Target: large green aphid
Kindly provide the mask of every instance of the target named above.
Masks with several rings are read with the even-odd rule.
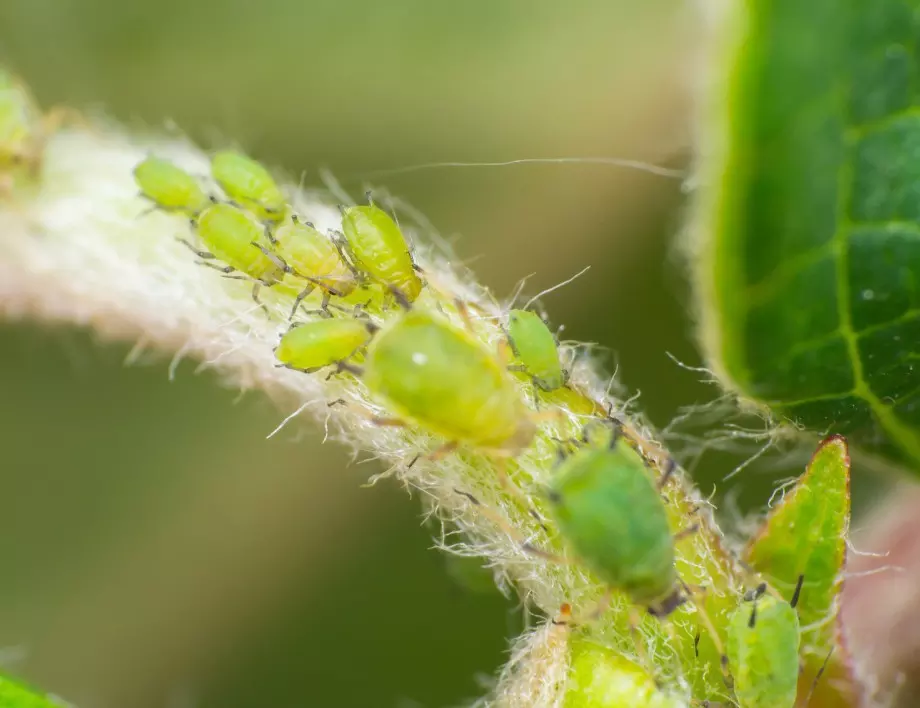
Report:
[[[277,359],[289,368],[311,373],[323,368],[343,362],[350,358],[370,341],[374,327],[356,318],[338,318],[318,320],[295,326],[283,335],[275,352]]]
[[[226,267],[211,265],[226,274],[238,272],[254,280],[253,298],[257,303],[260,285],[271,286],[280,282],[287,268],[283,262],[266,254],[264,250],[264,229],[245,212],[234,206],[222,202],[206,208],[193,222],[200,240],[208,250],[201,252],[186,242],[199,257],[206,260],[216,259],[224,262]]]
[[[557,342],[544,321],[538,314],[527,310],[512,309],[508,316],[507,331],[509,343],[515,355],[520,362],[520,369],[531,377],[535,386],[547,392],[557,390],[566,384],[567,376],[561,365]]]
[[[164,211],[181,213],[193,217],[212,205],[212,201],[194,177],[170,161],[153,156],[149,156],[134,168],[134,179],[140,190],[142,195]]]
[[[371,342],[365,361],[363,379],[371,394],[382,402],[402,421],[415,423],[426,430],[444,437],[449,444],[464,443],[481,450],[501,455],[515,455],[528,446],[535,435],[536,425],[517,387],[496,356],[465,330],[457,328],[439,316],[417,309],[397,318]]]
[[[337,246],[330,237],[320,232],[310,224],[302,222],[292,214],[291,218],[275,229],[273,233],[274,243],[272,248],[294,272],[287,277],[296,279],[296,275],[308,279],[308,284],[300,293],[295,301],[292,311],[292,317],[301,303],[318,285],[324,292],[323,310],[328,303],[329,295],[345,296],[354,291],[358,284],[355,273],[345,261]]]
[[[727,654],[735,695],[740,708],[795,708],[799,675],[799,656],[800,630],[798,617],[795,608],[804,578],[800,577],[792,602],[788,602],[765,593],[766,586],[762,585],[755,591],[746,595],[743,601],[730,617],[728,629]]]
[[[614,436],[610,445],[604,447],[590,446],[579,449],[562,462],[553,478],[548,491],[551,513],[565,542],[579,559],[612,589],[625,592],[635,604],[646,607],[655,615],[666,616],[684,601],[675,567],[675,540],[670,531],[663,502],[643,460],[623,439]]]
[[[226,150],[215,153],[211,160],[211,172],[214,179],[231,199],[254,214],[262,221],[277,222],[282,220],[287,212],[287,200],[268,170],[258,162],[236,151]]]
[[[408,244],[398,225],[385,211],[371,204],[343,208],[343,230],[347,248],[357,268],[375,280],[400,291],[409,302],[415,301],[423,286],[411,256]]]

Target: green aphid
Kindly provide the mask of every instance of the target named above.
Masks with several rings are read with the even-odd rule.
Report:
[[[47,120],[28,88],[11,73],[0,67],[0,194],[11,189],[14,180],[13,173],[21,168],[33,175],[37,173],[47,133]]]
[[[142,196],[164,211],[182,213],[194,218],[213,203],[194,177],[170,161],[153,156],[149,156],[136,166],[133,174]]]
[[[254,280],[253,298],[257,303],[260,286],[272,286],[279,282],[288,268],[280,259],[266,254],[263,243],[264,229],[245,212],[234,206],[223,203],[216,203],[204,210],[193,222],[200,240],[208,250],[201,252],[183,240],[200,258],[207,260],[215,259],[226,263],[225,267],[208,264],[226,274],[238,272]]]
[[[287,200],[268,170],[258,162],[236,151],[226,150],[214,154],[211,163],[211,171],[214,179],[231,199],[254,214],[260,221],[279,222],[286,216],[288,210]]]
[[[520,362],[520,370],[530,376],[535,386],[544,391],[550,392],[559,389],[567,383],[567,372],[562,368],[557,342],[544,321],[539,315],[531,311],[514,309],[509,312],[507,328],[508,341],[515,355]]]
[[[740,708],[794,708],[796,702],[799,674],[800,625],[795,608],[800,592],[803,578],[800,577],[792,602],[787,602],[765,593],[765,585],[748,594],[729,619],[727,649],[729,667],[734,685],[734,692]]]
[[[318,320],[295,326],[283,335],[275,353],[278,360],[287,367],[310,373],[326,367],[344,362],[369,343],[375,327],[356,318],[339,318]]]
[[[579,449],[561,463],[551,482],[548,493],[551,511],[564,541],[581,561],[612,589],[626,592],[633,602],[644,607],[657,616],[666,616],[684,602],[675,567],[675,540],[670,531],[663,502],[643,460],[623,439],[615,437],[609,447],[590,446]]]
[[[342,209],[345,245],[357,268],[375,280],[389,287],[398,289],[410,303],[419,296],[423,285],[411,256],[408,244],[398,225],[384,210],[372,205],[347,207]]]
[[[302,300],[306,297],[318,286],[324,291],[323,310],[325,310],[330,295],[345,296],[354,291],[358,283],[355,274],[332,239],[318,231],[312,224],[300,222],[293,214],[291,218],[275,229],[273,233],[274,243],[272,248],[293,271],[287,278],[294,280],[298,277],[308,279],[308,283],[295,300],[291,316],[295,313]]]
[[[446,438],[450,445],[461,443],[498,455],[515,455],[528,446],[535,435],[536,427],[517,387],[496,356],[465,330],[457,328],[441,317],[416,309],[396,319],[371,342],[365,361],[363,380],[371,394],[383,403],[404,422],[413,422],[425,429]]]

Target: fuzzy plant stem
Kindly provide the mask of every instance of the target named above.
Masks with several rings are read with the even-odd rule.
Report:
[[[650,430],[610,393],[610,381],[597,370],[586,349],[569,342],[562,347],[562,356],[571,373],[570,387],[542,397],[541,411],[553,411],[526,452],[506,464],[465,447],[434,459],[428,456],[445,442],[417,428],[379,426],[373,419],[385,414],[354,375],[307,374],[278,367],[272,351],[288,324],[292,295],[272,289],[261,294],[270,316],[250,299],[251,283],[228,279],[201,264],[176,238],[190,236],[189,225],[182,217],[153,210],[139,196],[131,171],[148,153],[171,159],[202,179],[208,172],[207,156],[183,139],[131,135],[110,124],[70,127],[52,134],[44,148],[41,173],[33,185],[17,188],[0,207],[0,313],[9,319],[31,319],[87,326],[106,339],[134,342],[137,351],[151,349],[172,358],[170,369],[187,357],[221,373],[229,386],[261,390],[276,401],[281,412],[277,422],[311,418],[358,453],[380,459],[389,474],[420,494],[425,511],[443,522],[438,545],[453,553],[483,558],[504,590],[514,589],[532,607],[551,620],[569,603],[575,617],[589,615],[606,589],[576,562],[560,563],[530,550],[525,544],[559,555],[565,551],[554,529],[542,523],[546,508],[541,493],[552,474],[560,439],[577,437],[588,423],[611,414],[621,420],[624,433],[643,454],[656,475],[669,464],[667,454],[653,442]],[[629,600],[615,593],[610,608],[585,635],[644,666],[653,663],[659,684],[668,686],[667,702],[646,705],[689,706],[691,697],[724,698],[715,646],[706,638],[696,647],[699,624],[692,602],[667,626],[648,616],[634,633],[629,630]],[[678,470],[664,492],[674,532],[696,523],[702,528],[678,544],[678,571],[687,582],[710,587],[710,611],[723,616],[739,590],[741,574],[721,547],[707,503],[698,497]],[[550,622],[520,639],[488,703],[501,706],[564,705],[571,668],[570,628]],[[415,306],[436,309],[461,326],[471,326],[486,347],[501,347],[505,309],[466,273],[451,267],[450,255],[413,232],[416,259],[428,284]],[[285,186],[293,210],[325,232],[342,228],[333,195]],[[469,323],[460,316],[456,301],[477,303]],[[522,397],[534,404],[531,381],[518,377]],[[503,463],[518,493],[502,483],[498,465]],[[396,307],[375,311],[384,320],[400,315]],[[404,214],[403,228],[412,233]]]

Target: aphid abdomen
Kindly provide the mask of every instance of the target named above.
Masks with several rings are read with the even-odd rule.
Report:
[[[562,463],[551,484],[550,499],[552,511],[564,539],[580,559],[611,587],[628,593],[635,603],[650,607],[674,594],[677,580],[674,564],[674,543],[662,501],[650,478],[642,460],[632,448],[621,441],[613,448],[586,448],[578,451]]]
[[[523,404],[518,390],[494,356],[467,333],[439,318],[418,310],[406,314],[375,338],[366,357],[364,380],[370,391],[385,402],[398,416],[410,419],[451,441],[464,442],[480,448],[513,452],[525,447],[533,437],[534,427]]]
[[[214,204],[200,214],[197,220],[197,232],[202,242],[213,255],[235,269],[268,285],[278,282],[283,273],[280,267],[254,244],[263,240],[263,229],[243,211],[229,204]]]
[[[789,603],[766,594],[752,601],[743,601],[729,619],[727,650],[735,695],[741,708],[795,708],[799,673],[799,656],[800,631],[797,613]]]
[[[349,207],[343,210],[343,230],[347,244],[357,267],[378,281],[398,289],[412,303],[421,292],[422,282],[417,273],[406,241],[399,227],[387,213],[373,205]]]
[[[311,322],[292,328],[282,338],[276,350],[276,356],[282,363],[295,369],[312,370],[332,365],[349,358],[370,340],[371,335],[364,323],[354,319],[326,319]]]
[[[285,262],[299,275],[308,278],[313,278],[318,284],[340,295],[347,295],[354,291],[357,285],[354,275],[344,262],[337,248],[331,239],[314,228],[298,221],[290,220],[276,229],[273,234],[276,242],[274,248]]]
[[[238,152],[230,150],[223,150],[214,155],[211,162],[211,172],[215,180],[231,199],[250,211],[262,221],[281,221],[287,213],[286,199],[272,176],[262,164]]]
[[[542,319],[535,313],[525,310],[511,310],[508,319],[508,334],[513,350],[528,374],[532,377],[535,384],[544,391],[552,391],[564,386],[565,378],[560,361],[558,348],[555,339]]]
[[[151,155],[134,168],[134,178],[143,196],[165,211],[173,211],[195,216],[212,204],[211,200],[205,193],[195,178],[171,162]]]

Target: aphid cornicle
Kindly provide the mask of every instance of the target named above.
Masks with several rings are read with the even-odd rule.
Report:
[[[298,275],[309,280],[296,299],[292,311],[292,318],[303,299],[317,286],[324,290],[323,310],[328,303],[329,295],[345,296],[354,291],[357,286],[356,276],[345,261],[332,239],[328,236],[321,233],[310,224],[302,222],[293,214],[289,219],[275,229],[273,233],[275,243],[271,247],[294,272],[287,277],[295,280]]]
[[[309,373],[347,360],[370,341],[374,327],[356,318],[339,318],[312,321],[293,327],[283,335],[275,351],[277,359],[287,367]]]
[[[730,672],[733,680],[735,696],[741,708],[793,708],[796,702],[799,672],[800,625],[795,607],[803,582],[801,576],[792,603],[765,593],[766,586],[762,585],[753,593],[748,594],[729,619],[727,651]]]
[[[352,257],[357,268],[388,287],[397,288],[409,302],[413,302],[421,292],[422,283],[411,256],[407,242],[398,225],[385,211],[371,204],[343,208],[343,230],[347,249]]]
[[[363,380],[372,394],[383,402],[402,420],[411,421],[453,443],[464,443],[494,454],[514,455],[527,447],[535,435],[536,427],[516,386],[495,355],[467,332],[452,325],[442,318],[416,308],[404,314],[374,338],[366,354]]]
[[[238,152],[230,150],[218,151],[212,158],[211,171],[214,179],[232,200],[251,212],[263,221],[276,222],[281,221],[287,213],[287,202],[284,195],[266,168],[258,162]]]
[[[544,391],[550,392],[558,389],[565,385],[567,376],[561,365],[558,347],[555,339],[543,319],[532,311],[514,309],[509,312],[507,327],[508,341],[515,355],[520,362],[520,369],[530,376],[535,386]]]
[[[164,211],[182,213],[194,218],[213,203],[194,177],[170,161],[150,155],[135,167],[133,174],[142,196]]]
[[[254,280],[253,299],[258,302],[258,292],[261,285],[270,286],[279,283],[285,272],[285,265],[276,258],[272,258],[256,245],[264,238],[264,230],[242,210],[229,204],[217,203],[204,210],[193,222],[199,238],[208,250],[200,252],[187,242],[183,242],[204,260],[217,259],[225,263],[227,267],[212,266],[225,273],[239,272]]]
[[[548,492],[551,513],[565,542],[579,559],[612,589],[623,591],[637,604],[648,608],[655,615],[666,616],[684,601],[675,567],[675,540],[670,531],[664,505],[641,457],[621,438],[615,437],[610,446],[600,447],[592,445],[579,449],[562,461],[551,482]]]

